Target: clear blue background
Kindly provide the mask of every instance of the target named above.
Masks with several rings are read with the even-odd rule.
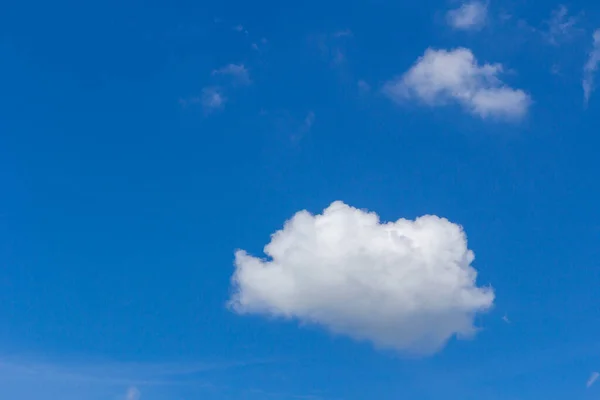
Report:
[[[600,8],[590,0],[568,3],[571,13],[585,12],[578,35],[566,45],[552,47],[541,35],[519,26],[519,18],[540,29],[558,4],[535,1],[491,1],[492,23],[479,33],[452,32],[444,23],[444,12],[454,4],[442,1],[312,1],[292,2],[112,1],[92,2],[23,0],[0,4],[0,382],[1,399],[123,399],[129,385],[138,387],[142,399],[501,399],[590,399],[598,396],[600,387],[584,388],[589,374],[600,367],[599,172],[600,93],[595,95],[584,110],[580,76],[595,26],[600,26]],[[483,330],[471,341],[454,341],[432,358],[408,359],[295,323],[232,315],[226,308],[234,250],[239,247],[259,255],[271,234],[299,209],[318,212],[335,200],[376,211],[386,220],[432,213],[463,225],[475,254],[480,284],[492,284],[497,294],[496,309],[476,321]],[[392,104],[377,91],[385,81],[405,71],[428,48],[470,47],[481,61],[500,62],[515,71],[504,76],[507,83],[530,93],[535,103],[521,123],[484,122],[453,107],[433,109]],[[246,87],[228,87],[225,109],[208,114],[197,104],[180,104],[215,83],[211,71],[230,63],[244,63],[254,83]],[[373,87],[367,94],[356,88],[360,78]],[[302,124],[309,111],[316,117],[310,130]],[[514,15],[510,22],[499,23],[503,10]],[[250,46],[264,37],[268,42],[257,51]],[[560,65],[561,75],[550,73],[554,64]],[[349,28],[352,37],[334,37]],[[232,29],[241,23],[248,34]]]

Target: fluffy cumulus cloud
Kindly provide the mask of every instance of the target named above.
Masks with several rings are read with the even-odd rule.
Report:
[[[445,50],[428,49],[406,73],[386,83],[383,88],[384,93],[393,100],[399,103],[414,99],[430,106],[444,105],[453,102],[458,103],[469,112],[482,118],[493,117],[507,119],[518,119],[525,116],[531,103],[530,95],[519,89],[514,89],[502,82],[499,76],[504,70],[501,64],[486,64],[480,65],[471,51],[462,47],[449,51]]]
[[[584,66],[584,76],[582,85],[584,93],[584,99],[587,104],[591,95],[595,87],[594,86],[595,75],[597,71],[600,64],[600,28],[594,32],[593,37],[593,44],[586,63]]]
[[[482,28],[485,24],[487,17],[487,4],[481,1],[471,1],[461,5],[459,8],[448,11],[447,15],[446,15],[449,25],[456,29],[463,30],[477,30]]]
[[[476,331],[473,323],[475,314],[489,309],[493,305],[494,293],[491,288],[476,286],[477,271],[471,265],[475,255],[468,248],[465,234],[461,227],[443,218],[429,215],[412,220],[400,219],[394,222],[381,222],[377,214],[357,209],[340,202],[334,202],[319,215],[313,215],[306,211],[299,212],[272,236],[264,251],[268,258],[257,258],[242,250],[235,253],[235,272],[232,279],[233,292],[229,305],[235,312],[286,318],[322,326],[335,333],[369,341],[380,347],[411,353],[432,353],[440,349],[453,336],[463,337],[471,335]]]

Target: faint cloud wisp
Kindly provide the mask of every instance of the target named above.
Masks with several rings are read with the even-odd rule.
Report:
[[[345,41],[347,39],[351,39],[353,35],[352,31],[349,29],[343,29],[330,34],[321,34],[310,38],[315,41],[317,46],[320,51],[332,65],[338,67],[346,62]]]
[[[591,375],[586,383],[586,387],[589,388],[595,383],[600,376],[600,373],[596,372],[592,372],[592,374]]]
[[[306,130],[310,130],[311,129],[313,125],[315,120],[315,116],[314,112],[310,111],[305,118],[304,122],[304,126]]]
[[[131,386],[127,391],[125,398],[125,400],[139,400],[141,397],[141,393],[135,386]]]
[[[344,37],[351,37],[353,34],[351,30],[349,29],[343,29],[345,30],[341,30],[334,33],[333,36],[337,38]]]
[[[223,108],[226,101],[226,99],[219,88],[215,87],[207,87],[202,90],[202,95],[200,99],[202,105],[205,112],[210,113]]]
[[[212,75],[215,76],[221,75],[222,76],[228,76],[232,79],[234,84],[247,85],[251,84],[252,82],[250,78],[249,73],[246,67],[242,64],[229,64],[225,66],[215,70],[213,70]]]
[[[194,105],[200,104],[205,114],[210,114],[216,111],[223,109],[227,99],[222,93],[221,89],[217,87],[207,87],[202,89],[202,92],[200,96],[195,96],[187,98],[183,98],[179,99],[179,104],[184,108]]]
[[[578,18],[574,16],[569,16],[569,11],[567,7],[561,4],[557,9],[553,11],[550,19],[546,21],[547,29],[543,34],[551,45],[555,45],[555,46],[569,40],[579,31],[576,26],[578,21]]]
[[[595,88],[595,75],[597,71],[600,64],[600,28],[594,32],[593,37],[593,41],[592,48],[589,53],[587,62],[585,63],[584,68],[583,79],[582,84],[584,95],[584,99],[585,105],[587,105],[592,93]]]
[[[370,91],[371,90],[371,86],[367,82],[363,80],[359,80],[357,83],[357,86],[360,92],[365,93]]]

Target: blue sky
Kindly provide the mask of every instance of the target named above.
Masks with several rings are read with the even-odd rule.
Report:
[[[594,2],[470,1],[274,2],[106,1],[97,3],[26,0],[3,5],[0,15],[0,216],[0,398],[29,400],[346,399],[591,399],[600,396],[595,371],[600,370],[600,303],[598,149],[600,92],[594,91],[600,60],[600,11]]]

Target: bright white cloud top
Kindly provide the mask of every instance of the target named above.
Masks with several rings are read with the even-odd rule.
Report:
[[[235,272],[232,279],[233,293],[229,305],[234,312],[280,317],[323,326],[332,332],[371,342],[377,346],[409,353],[432,353],[442,348],[452,336],[465,337],[475,333],[474,316],[491,308],[494,300],[493,289],[476,285],[477,272],[471,265],[475,255],[468,249],[466,235],[461,227],[443,218],[429,215],[412,220],[400,219],[394,222],[381,222],[377,214],[357,209],[338,201],[333,203],[317,216],[305,211],[299,212],[272,236],[264,251],[268,259],[256,258],[239,249],[235,256]]]
[[[481,1],[472,1],[465,3],[456,9],[448,11],[447,15],[446,15],[449,25],[458,30],[477,30],[482,28],[485,24],[487,17],[487,4]]]
[[[584,76],[582,84],[584,93],[584,100],[586,104],[595,88],[595,75],[597,71],[600,64],[600,28],[594,32],[593,37],[593,44],[586,63],[584,66]]]
[[[458,103],[471,114],[484,118],[519,119],[525,116],[531,103],[530,96],[522,90],[514,89],[503,83],[499,76],[503,71],[503,66],[499,64],[479,64],[470,49],[458,48],[453,50],[444,50],[428,49],[406,73],[386,83],[383,88],[383,92],[395,102],[400,103],[410,100],[415,99],[429,106],[438,106],[453,103]]]

